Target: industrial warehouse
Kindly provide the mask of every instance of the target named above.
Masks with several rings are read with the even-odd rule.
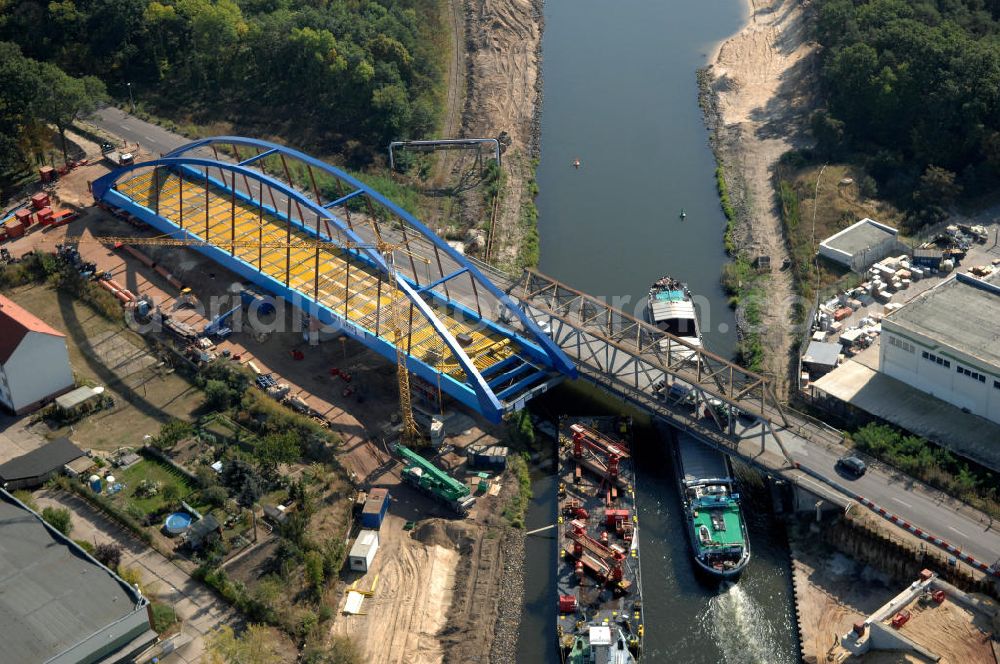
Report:
[[[974,414],[1000,423],[1000,345],[997,338],[997,326],[1000,319],[1000,287],[996,283],[998,273],[986,280],[962,273],[921,294],[882,320],[883,343],[880,348],[880,366],[883,373]]]
[[[0,490],[0,641],[5,662],[52,662],[60,664],[83,664],[127,662],[157,640],[157,635],[150,626],[146,598],[112,571],[97,562],[72,541],[45,523],[39,515],[5,491]]]

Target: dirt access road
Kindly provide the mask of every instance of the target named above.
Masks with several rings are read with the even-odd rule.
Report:
[[[494,228],[494,244],[490,262],[509,266],[516,261],[524,240],[521,213],[529,193],[527,183],[533,175],[532,159],[538,151],[538,107],[540,99],[540,56],[542,23],[540,3],[529,0],[466,0],[466,37],[468,82],[463,121],[463,135],[471,137],[495,137],[506,130],[512,141],[502,158],[507,181],[502,189]],[[492,210],[484,209],[479,191],[473,191],[463,199],[464,226],[479,229],[488,221]]]
[[[804,144],[817,49],[817,45],[809,40],[802,0],[748,0],[750,19],[741,31],[721,45],[710,65],[711,91],[715,96],[718,118],[708,118],[714,129],[729,188],[740,218],[734,233],[736,245],[751,257],[767,255],[774,269],[766,285],[767,299],[763,307],[762,344],[769,349],[764,372],[774,376],[779,397],[787,396],[787,391],[793,334],[792,316],[795,297],[791,274],[777,269],[787,256],[780,215],[774,192],[775,168],[781,155]]]

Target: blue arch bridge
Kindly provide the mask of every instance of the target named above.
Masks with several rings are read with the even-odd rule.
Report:
[[[564,377],[576,377],[576,366],[548,335],[474,264],[401,207],[345,172],[298,151],[261,140],[226,136],[195,141],[157,159],[119,168],[92,183],[95,201],[130,214],[171,238],[193,241],[193,248],[270,293],[290,301],[326,325],[336,328],[386,357],[396,359],[396,329],[400,327],[410,372],[495,422]],[[378,239],[395,247],[390,254],[377,250]]]

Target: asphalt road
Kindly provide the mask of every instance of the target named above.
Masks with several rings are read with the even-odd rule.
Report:
[[[851,479],[841,476],[834,466],[838,458],[848,452],[844,447],[811,444],[789,432],[783,432],[783,440],[792,457],[802,465],[836,482],[847,490],[867,498],[926,532],[947,541],[978,560],[991,564],[1000,560],[1000,524],[991,528],[992,521],[981,513],[930,488],[887,468],[872,463],[863,478]],[[109,107],[100,111],[91,122],[105,131],[121,137],[131,144],[138,143],[141,149],[140,160],[168,152],[186,143],[188,139],[133,117],[118,109]],[[800,478],[808,486],[813,483],[818,494],[829,496],[835,491],[832,487],[812,478]]]
[[[837,459],[847,453],[846,448],[811,445],[798,438],[787,436],[783,439],[791,456],[803,466],[819,473],[904,519],[918,528],[950,543],[980,561],[991,564],[1000,560],[1000,532],[985,515],[892,469],[868,460],[869,468],[865,475],[855,480],[839,474],[835,466]]]
[[[138,143],[140,147],[140,161],[167,153],[191,141],[184,137],[166,130],[158,126],[138,119],[115,107],[107,107],[98,111],[94,118],[90,119],[90,123],[127,141],[130,145]]]

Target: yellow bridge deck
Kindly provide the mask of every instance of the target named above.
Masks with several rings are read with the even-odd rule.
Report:
[[[289,224],[256,205],[240,199],[216,186],[184,177],[182,211],[181,180],[177,174],[161,172],[156,179],[150,170],[117,184],[116,189],[139,204],[157,211],[160,216],[179,226],[182,220],[185,230],[244,261],[280,282],[310,298],[315,294],[318,302],[374,335],[378,326],[378,336],[391,344],[393,340],[389,321],[390,287],[381,272],[333,245],[319,248],[318,273],[315,249],[306,247],[253,247],[244,243],[257,239],[265,243],[308,242],[315,238],[293,226],[289,235]],[[508,337],[470,321],[471,325],[446,312],[444,307],[437,307],[434,313],[454,337],[464,332],[473,339],[464,349],[480,372],[516,352]],[[411,330],[403,332],[403,343],[409,354],[459,381],[465,381],[465,373],[429,322],[414,308]],[[409,301],[403,292],[396,293],[404,326],[409,322]],[[206,208],[208,233],[205,238]]]

